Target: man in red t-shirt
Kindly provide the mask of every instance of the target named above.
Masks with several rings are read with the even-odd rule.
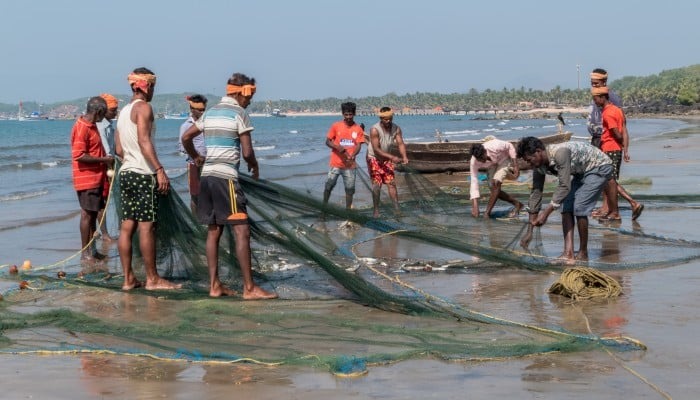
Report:
[[[343,116],[343,120],[334,123],[330,128],[326,137],[326,145],[331,148],[330,163],[330,168],[324,191],[324,205],[328,202],[331,193],[337,182],[338,176],[342,174],[346,197],[346,208],[351,209],[355,189],[356,169],[357,165],[355,160],[361,149],[361,145],[365,142],[363,129],[353,120],[356,113],[356,104],[351,102],[347,102],[340,105]]]
[[[82,249],[81,262],[92,262],[105,257],[88,246],[96,230],[97,214],[104,206],[103,185],[106,180],[106,169],[114,164],[114,158],[106,155],[96,123],[102,121],[107,111],[106,101],[100,96],[90,98],[88,102],[85,114],[77,119],[71,132],[72,171],[74,188],[76,191],[81,209],[80,230]]]
[[[626,123],[623,111],[609,100],[609,89],[604,86],[591,88],[594,104],[602,109],[602,122],[603,132],[601,136],[601,150],[612,159],[614,171],[613,177],[608,183],[604,193],[604,201],[607,205],[607,215],[601,216],[601,220],[612,221],[621,221],[618,205],[618,193],[622,192],[626,194],[625,198],[629,201],[632,208],[632,220],[636,220],[643,210],[644,205],[634,200],[618,182],[621,163],[624,155],[625,161],[629,161],[629,140],[625,123]]]

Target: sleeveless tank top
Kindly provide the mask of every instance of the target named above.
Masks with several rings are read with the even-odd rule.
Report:
[[[391,132],[387,134],[384,130],[383,125],[379,122],[372,126],[373,129],[377,129],[379,136],[379,141],[381,150],[388,153],[391,146],[395,141],[395,138],[397,134],[399,127],[395,124],[392,123]],[[369,157],[376,158],[373,147],[371,143],[371,139],[368,139],[368,143],[369,143],[367,152]]]
[[[120,112],[117,124],[117,129],[120,141],[123,151],[123,162],[121,168],[124,171],[130,171],[146,175],[152,175],[156,173],[155,169],[147,162],[142,153],[138,142],[137,125],[131,119],[131,114],[133,105],[142,100],[138,99],[123,107]],[[155,124],[154,122],[150,135],[153,141],[155,134]]]

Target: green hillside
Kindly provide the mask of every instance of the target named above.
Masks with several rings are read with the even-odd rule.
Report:
[[[391,93],[377,97],[349,98],[331,98],[307,100],[254,101],[249,108],[250,113],[264,113],[276,108],[286,112],[338,112],[339,104],[345,101],[356,101],[359,113],[370,113],[382,106],[389,106],[397,110],[409,110],[417,112],[486,110],[491,109],[505,110],[516,109],[525,102],[538,106],[583,106],[591,103],[588,89],[562,89],[558,86],[548,91],[520,88],[478,91],[472,88],[448,94],[440,93],[413,93],[401,94]],[[610,86],[622,96],[627,113],[682,113],[693,112],[700,109],[700,64],[664,71],[658,74],[642,77],[625,77],[611,81]],[[73,118],[82,112],[87,101],[86,97],[67,101],[45,104],[29,101],[23,103],[24,113],[38,112],[54,118]],[[169,113],[182,113],[188,111],[188,104],[184,98],[187,93],[174,94],[156,94],[152,103],[157,116]],[[0,104],[0,114],[9,117],[18,115],[18,104]],[[116,95],[124,103],[130,99],[129,94]],[[218,99],[217,95],[207,94],[211,104]]]

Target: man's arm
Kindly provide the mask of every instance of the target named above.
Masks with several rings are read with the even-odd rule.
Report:
[[[201,131],[196,124],[192,124],[186,131],[184,131],[181,137],[181,142],[185,151],[188,155],[195,163],[197,166],[201,166],[204,161],[204,157],[199,154],[195,149],[193,139],[202,132]]]
[[[241,149],[242,157],[247,162],[248,170],[252,176],[256,181],[259,177],[259,168],[252,144],[252,139],[249,131],[239,134]]]
[[[151,131],[154,119],[151,105],[145,102],[138,102],[133,106],[132,113],[132,121],[134,121],[137,127],[137,134],[139,147],[145,159],[156,171],[156,176],[158,184],[158,190],[165,193],[169,188],[169,180],[165,171],[156,154],[151,137]]]

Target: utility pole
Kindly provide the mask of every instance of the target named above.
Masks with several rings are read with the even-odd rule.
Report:
[[[579,91],[580,89],[580,64],[578,64],[576,65],[577,71],[577,85]]]

